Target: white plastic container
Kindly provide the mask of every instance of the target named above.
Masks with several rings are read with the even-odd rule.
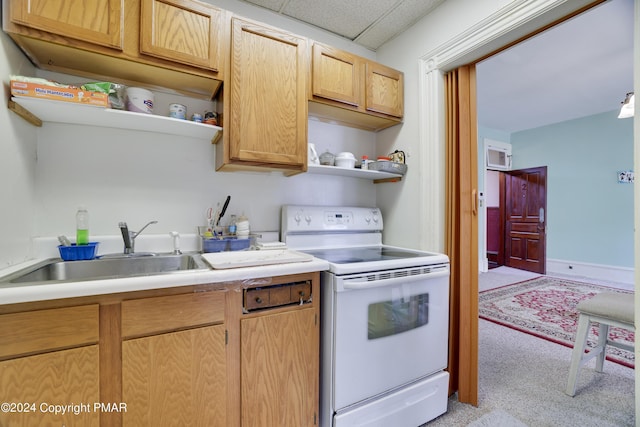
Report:
[[[237,219],[236,224],[236,234],[238,239],[246,239],[249,237],[250,231],[250,226],[248,218],[243,215],[242,215]]]
[[[356,161],[355,157],[353,153],[347,152],[341,152],[336,155],[335,161],[335,166],[345,168],[354,168]]]
[[[169,105],[169,117],[175,118],[177,119],[186,120],[187,112],[187,108],[183,104],[173,103]]]
[[[140,113],[153,114],[154,94],[150,91],[142,88],[134,87],[128,87],[126,90],[127,100],[126,105],[128,111],[136,112]]]

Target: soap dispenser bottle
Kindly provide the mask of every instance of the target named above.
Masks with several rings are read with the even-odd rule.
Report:
[[[89,214],[85,206],[80,206],[77,211],[76,216],[76,245],[87,245],[89,242]]]

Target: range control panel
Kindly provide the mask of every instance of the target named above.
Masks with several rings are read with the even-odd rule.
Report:
[[[282,207],[282,221],[281,225],[284,233],[342,231],[382,231],[383,227],[383,222],[381,213],[378,208],[352,207],[339,207],[305,206],[287,205]]]

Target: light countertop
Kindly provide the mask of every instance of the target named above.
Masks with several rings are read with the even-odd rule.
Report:
[[[188,270],[164,274],[160,274],[122,278],[112,278],[98,280],[24,284],[0,283],[0,305],[107,294],[167,288],[194,285],[220,283],[223,287],[225,282],[246,282],[247,286],[257,279],[327,270],[330,263],[313,257],[311,261],[278,264],[248,267],[232,268],[217,270]],[[38,259],[17,265],[0,272],[0,282],[2,277],[37,263],[44,260]]]

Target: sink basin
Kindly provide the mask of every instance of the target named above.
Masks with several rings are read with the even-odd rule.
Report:
[[[83,261],[63,261],[59,259],[51,259],[17,272],[3,279],[2,283],[21,284],[36,282],[77,281],[95,280],[109,278],[118,278],[173,273],[182,271],[209,270],[208,266],[203,262],[199,254],[191,255],[192,254],[170,255],[143,256],[132,256],[114,257]]]

